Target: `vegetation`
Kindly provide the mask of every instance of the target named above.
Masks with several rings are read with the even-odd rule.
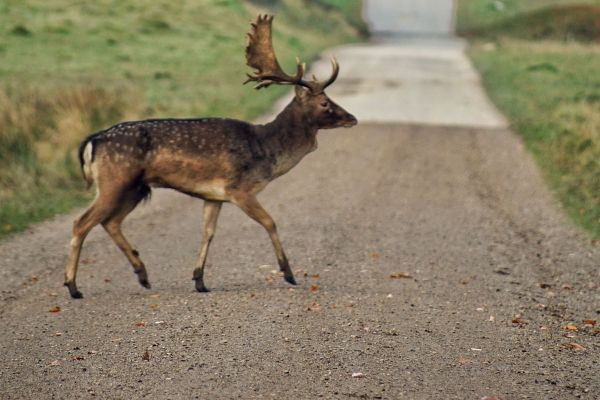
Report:
[[[520,133],[544,172],[547,179],[570,215],[596,237],[600,238],[600,76],[598,72],[600,68],[600,1],[577,1],[586,5],[577,4],[573,1],[504,1],[506,15],[500,16],[500,12],[481,5],[496,3],[471,0],[459,0],[459,25],[463,32],[468,32],[473,41],[470,54],[483,77],[486,88],[497,105],[511,120],[516,131]],[[550,3],[552,7],[539,8]]]
[[[31,223],[68,210],[90,196],[84,189],[75,152],[79,141],[88,134],[123,120],[157,117],[224,116],[249,119],[266,111],[285,89],[274,87],[260,93],[241,85],[247,71],[244,58],[245,34],[257,12],[276,12],[275,45],[285,67],[293,71],[295,55],[309,62],[322,49],[339,43],[357,40],[365,29],[359,19],[360,0],[302,0],[254,1],[232,0],[130,1],[106,0],[73,3],[67,0],[7,0],[0,4],[0,237],[25,228]]]
[[[459,33],[466,34],[473,32],[478,32],[485,35],[487,29],[495,24],[513,19],[521,19],[529,13],[543,11],[551,10],[563,7],[570,7],[579,8],[579,6],[589,5],[596,6],[600,5],[600,0],[486,0],[457,0],[457,28]],[[541,22],[546,26],[551,25],[554,21],[550,20]],[[536,27],[529,23],[531,29],[536,29]],[[508,31],[503,33],[510,34]]]

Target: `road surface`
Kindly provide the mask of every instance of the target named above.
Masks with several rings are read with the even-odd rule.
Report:
[[[212,293],[196,294],[191,276],[201,233],[201,202],[176,193],[157,191],[151,203],[138,208],[125,223],[125,231],[146,262],[153,288],[141,289],[125,259],[100,228],[92,232],[84,247],[78,283],[86,298],[75,302],[61,285],[73,215],[59,217],[0,243],[0,347],[0,398],[199,399],[259,398],[292,399],[332,398],[337,399],[545,399],[596,398],[600,395],[599,364],[600,338],[590,323],[600,314],[598,250],[563,214],[519,140],[485,98],[458,41],[395,37],[375,39],[372,44],[336,49],[343,70],[330,95],[362,120],[355,129],[320,132],[320,147],[291,172],[270,185],[260,198],[275,220],[300,285],[291,288],[278,276],[275,258],[266,232],[233,206],[224,207],[204,278]],[[439,73],[441,64],[453,73]]]

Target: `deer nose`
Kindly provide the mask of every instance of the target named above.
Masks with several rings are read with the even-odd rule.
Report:
[[[350,127],[354,126],[358,123],[357,118],[350,114],[349,113],[343,126],[346,127]]]

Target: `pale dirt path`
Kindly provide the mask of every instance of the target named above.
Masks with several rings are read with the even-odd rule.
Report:
[[[71,301],[61,283],[72,216],[61,217],[0,243],[0,347],[0,398],[293,398],[478,399],[482,397],[550,399],[597,398],[600,391],[599,340],[581,320],[599,318],[598,262],[600,255],[587,237],[571,225],[545,188],[536,169],[517,138],[505,128],[492,129],[364,123],[353,129],[320,133],[320,148],[295,169],[268,188],[260,197],[277,222],[300,285],[293,289],[272,273],[276,261],[265,232],[232,206],[224,208],[210,256],[206,282],[213,292],[200,295],[193,290],[191,274],[200,238],[201,203],[182,195],[158,191],[151,203],[136,210],[124,228],[147,264],[153,290],[140,289],[127,262],[102,231],[97,229],[86,243],[78,283],[86,298]],[[354,83],[342,72],[335,97],[344,107]],[[344,60],[341,71],[359,71],[357,61]],[[579,332],[566,332],[564,325],[576,322]],[[411,278],[389,279],[396,272],[407,272]],[[363,80],[379,77],[363,69]],[[582,345],[585,351],[574,351],[568,343]],[[47,312],[56,305],[62,308],[58,313]]]
[[[287,176],[269,187],[261,198],[276,219],[300,283],[294,290],[272,275],[274,259],[267,235],[233,207],[225,207],[211,254],[206,284],[214,291],[203,295],[194,292],[190,277],[200,235],[200,202],[177,195],[160,196],[128,220],[126,230],[147,263],[154,289],[140,289],[125,259],[101,232],[86,245],[78,283],[86,298],[73,302],[61,286],[67,230],[57,229],[53,238],[28,234],[2,243],[2,270],[27,270],[37,274],[37,282],[26,281],[27,288],[3,286],[2,326],[0,363],[1,397],[12,398],[154,398],[387,398],[391,399],[472,398],[495,394],[501,398],[594,398],[600,391],[598,379],[598,339],[580,321],[597,318],[599,295],[587,285],[598,280],[597,264],[600,254],[559,212],[519,142],[508,131],[379,125],[367,125],[354,129],[322,133],[320,149]],[[580,330],[571,338],[561,337],[568,322],[576,322]],[[408,272],[411,279],[389,279],[393,272]],[[565,347],[574,341],[587,349],[580,353]],[[47,312],[53,305],[62,307],[59,313]],[[524,325],[512,326],[519,314]],[[364,378],[351,378],[356,371],[364,374]],[[141,359],[148,350],[150,361]],[[146,328],[134,325],[145,320]]]

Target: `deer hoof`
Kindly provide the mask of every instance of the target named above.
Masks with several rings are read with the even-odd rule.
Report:
[[[77,289],[75,283],[73,282],[66,282],[64,285],[68,288],[71,298],[75,299],[79,299],[83,298],[83,294]]]
[[[207,288],[206,287],[202,281],[198,280],[197,279],[195,285],[197,292],[204,293],[210,292],[211,291]]]
[[[147,289],[151,289],[151,285],[147,279],[141,279],[140,277],[139,281],[140,285],[145,288]]]
[[[145,269],[145,268],[135,272],[138,276],[138,280],[141,286],[142,286],[147,289],[151,289],[151,285],[149,282],[147,273]]]
[[[297,283],[293,275],[291,276],[284,276],[284,280],[290,284],[293,285],[297,285]]]

